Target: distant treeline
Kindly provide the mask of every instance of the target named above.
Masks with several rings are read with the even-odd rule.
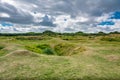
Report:
[[[42,33],[29,32],[27,33],[0,33],[0,36],[35,36],[42,35],[55,36],[61,35],[70,36],[80,35],[81,36],[93,36],[91,35],[96,36],[102,36],[112,34],[120,34],[120,32],[117,31],[108,33],[101,32],[95,33],[85,33],[80,31],[75,33],[60,33],[49,31],[45,31]]]

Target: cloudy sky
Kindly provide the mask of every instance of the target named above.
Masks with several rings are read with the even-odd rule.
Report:
[[[119,31],[120,31],[120,0],[0,0],[0,33],[10,33],[37,32],[42,32],[46,30],[51,30],[57,32],[74,32],[81,31],[91,33],[102,31],[104,32]]]

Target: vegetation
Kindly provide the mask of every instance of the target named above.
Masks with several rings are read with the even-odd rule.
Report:
[[[48,31],[44,31],[43,33],[36,33],[32,32],[26,33],[0,33],[0,36],[42,36],[40,35],[47,36],[61,36],[59,35],[68,36],[73,36],[77,35],[82,36],[102,36],[112,34],[120,34],[120,32],[115,31],[115,32],[106,33],[102,32],[94,33],[85,33],[80,31],[75,33],[58,33],[50,31],[46,30]]]
[[[0,34],[0,80],[120,80],[120,33],[118,32],[113,32],[108,34],[101,32],[92,34],[92,33],[87,34],[87,33],[80,32],[74,33],[57,33],[49,31],[47,31],[43,33],[33,33],[33,32],[21,34]]]
[[[0,46],[0,50],[4,48],[3,46]]]

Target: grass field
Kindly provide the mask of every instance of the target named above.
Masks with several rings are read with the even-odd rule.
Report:
[[[0,80],[120,80],[120,35],[118,34],[119,35],[101,36],[90,37],[88,36],[64,36],[60,37],[60,36],[55,37],[45,36],[17,36],[9,37],[1,36],[0,39]]]

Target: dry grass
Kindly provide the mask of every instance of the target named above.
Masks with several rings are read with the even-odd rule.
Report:
[[[17,50],[15,51],[14,51],[6,55],[7,56],[32,56],[33,57],[34,56],[38,56],[38,54],[31,52],[27,50]]]
[[[113,55],[109,55],[105,56],[105,60],[106,59],[109,61],[120,61],[120,56],[118,55],[117,55],[111,54]]]

